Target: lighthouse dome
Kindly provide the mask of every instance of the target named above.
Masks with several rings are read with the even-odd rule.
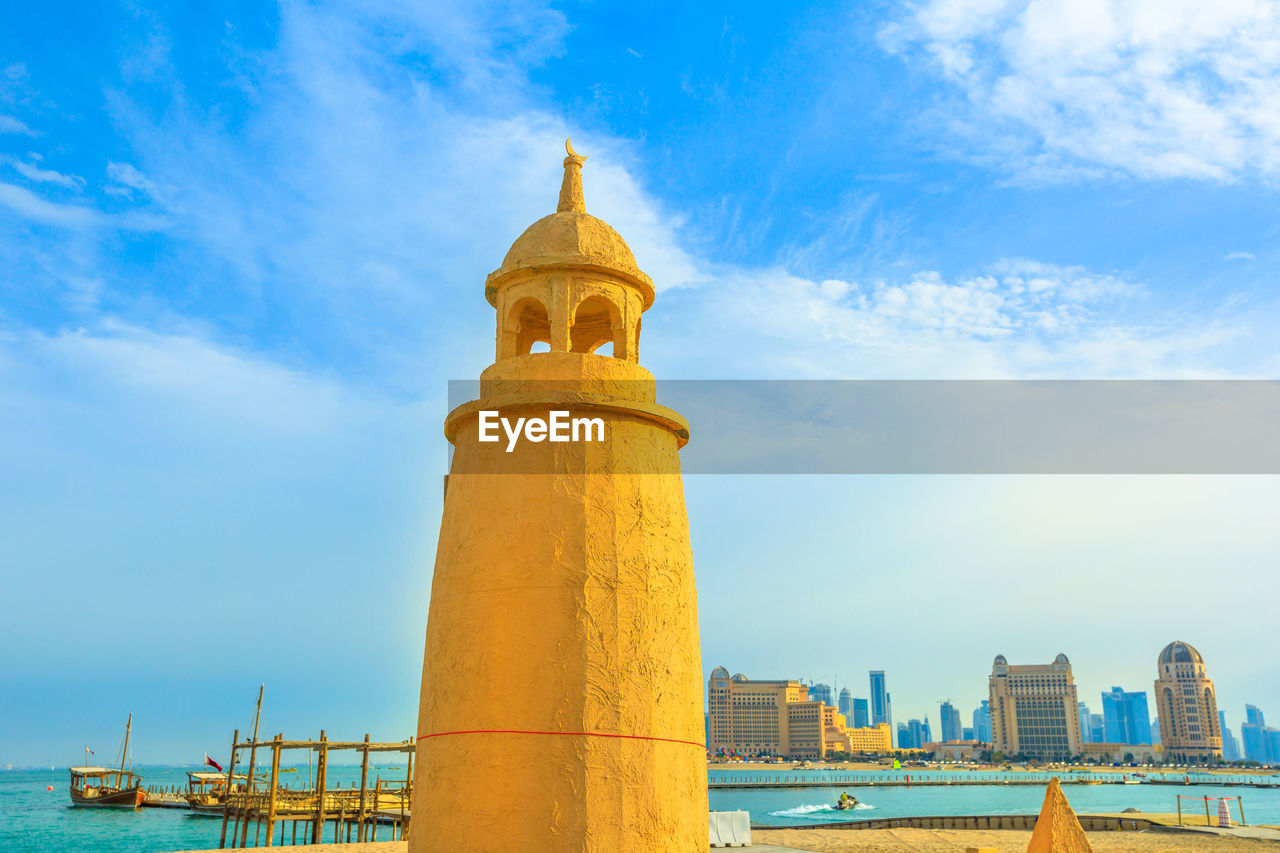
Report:
[[[547,265],[586,264],[609,268],[635,276],[641,274],[631,250],[621,236],[606,222],[585,212],[561,211],[547,215],[530,225],[515,241],[504,258],[498,273],[505,273],[516,269]]]
[[[557,210],[533,223],[512,244],[499,268],[490,274],[486,282],[486,299],[496,307],[498,290],[507,282],[514,281],[518,272],[534,269],[546,271],[556,268],[591,270],[619,279],[640,291],[643,311],[653,303],[654,291],[652,280],[638,268],[633,252],[620,235],[603,220],[586,213],[581,180],[581,167],[586,158],[576,154],[566,140],[565,174]]]

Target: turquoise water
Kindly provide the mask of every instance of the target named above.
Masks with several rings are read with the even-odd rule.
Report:
[[[950,780],[954,784],[942,786],[877,787],[841,787],[841,781],[855,782],[906,780],[909,774],[902,771],[857,772],[845,773],[818,770],[800,771],[750,772],[716,769],[709,772],[711,780],[791,781],[798,779],[831,780],[831,786],[787,789],[711,789],[710,802],[712,810],[746,809],[756,823],[781,826],[887,817],[1033,813],[1039,811],[1050,774],[975,772],[910,772],[912,780]],[[1078,812],[1095,813],[1120,812],[1129,807],[1148,812],[1171,813],[1177,811],[1177,797],[1242,797],[1247,822],[1280,824],[1280,789],[1260,789],[1222,785],[1067,785],[1063,787],[1069,801]],[[1045,784],[1023,785],[963,785],[965,778],[1031,780]],[[829,806],[846,790],[863,806],[853,811],[838,812]],[[1203,815],[1203,800],[1183,800],[1184,812],[1197,811]],[[1064,781],[1079,777],[1103,779],[1116,778],[1109,774],[1060,774]],[[1190,775],[1191,780],[1221,781],[1223,777]],[[1235,802],[1229,804],[1233,821],[1238,817]],[[1233,775],[1229,780],[1248,781],[1250,777]],[[1184,779],[1184,774],[1169,775],[1167,779]],[[1212,814],[1217,815],[1217,803],[1210,804]],[[1266,782],[1274,782],[1276,777],[1261,777]]]
[[[193,816],[186,810],[155,808],[129,810],[72,808],[69,804],[67,769],[48,771],[0,771],[0,851],[11,853],[160,853],[177,850],[217,848],[221,830],[221,819]],[[137,767],[145,786],[186,787],[186,771],[200,769],[195,766],[188,768]],[[359,785],[360,767],[330,765],[328,772],[329,785],[345,787]],[[371,766],[369,779],[404,779],[405,770],[402,765]],[[308,767],[304,764],[293,773],[282,773],[282,784],[291,787],[309,787]],[[390,838],[389,830],[380,830],[379,838]]]
[[[19,853],[65,851],[69,853],[162,853],[175,850],[217,848],[221,825],[218,819],[195,817],[183,810],[150,808],[132,811],[69,808],[67,770],[0,772],[0,851]],[[830,786],[794,789],[731,789],[710,791],[711,808],[719,810],[747,810],[755,822],[772,825],[800,825],[827,821],[896,816],[1031,813],[1038,811],[1044,795],[1043,785],[968,785],[892,787],[842,787],[841,782],[906,779],[906,772],[780,771],[776,773],[750,773],[718,769],[710,771],[710,779],[791,780],[804,777],[830,781]],[[1257,789],[1225,786],[1105,785],[1067,785],[1065,791],[1074,808],[1083,812],[1118,812],[1130,806],[1144,811],[1175,812],[1177,796],[1242,796],[1247,822],[1280,824],[1280,789]],[[911,779],[949,779],[958,784],[967,777],[1048,780],[1048,774],[944,773],[911,773]],[[185,768],[139,768],[147,785],[185,786]],[[330,781],[345,788],[359,781],[359,767],[329,766]],[[846,789],[865,805],[852,812],[838,812],[828,807]],[[296,774],[282,774],[285,785],[307,787],[308,769],[304,764]],[[371,769],[369,777],[402,778],[405,770],[388,765]],[[1202,803],[1184,800],[1184,810],[1203,809]]]

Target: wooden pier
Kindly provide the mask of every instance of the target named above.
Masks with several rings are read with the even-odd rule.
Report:
[[[399,743],[373,743],[366,734],[361,742],[329,741],[322,730],[318,741],[286,741],[280,733],[270,740],[239,742],[239,730],[234,733],[231,757],[227,770],[229,792],[223,817],[219,848],[285,845],[287,836],[290,844],[310,844],[376,841],[380,825],[385,827],[390,840],[405,839],[411,807],[414,752],[413,738]],[[297,790],[280,785],[281,755],[287,750],[304,750],[316,754],[315,786]],[[331,752],[357,750],[362,757],[359,787],[328,786],[327,773]],[[407,756],[405,779],[369,779],[370,755],[380,753],[400,753]],[[249,752],[246,786],[232,790],[231,781],[241,751]],[[258,767],[259,750],[271,768],[265,783]],[[252,827],[253,843],[249,841]]]

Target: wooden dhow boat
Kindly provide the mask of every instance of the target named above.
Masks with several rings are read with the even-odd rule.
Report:
[[[126,768],[131,728],[131,713],[127,721],[124,743],[121,753],[121,766],[117,769],[89,766],[70,768],[70,798],[73,806],[83,807],[138,809],[146,799],[146,794],[141,785],[141,777]],[[86,746],[86,759],[89,752]]]
[[[222,772],[188,771],[188,790],[184,797],[194,815],[221,817],[224,811],[227,797],[227,774]],[[235,774],[232,784],[234,790],[244,790],[246,777],[242,774]]]

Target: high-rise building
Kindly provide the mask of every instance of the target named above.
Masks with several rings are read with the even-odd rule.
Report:
[[[853,728],[864,728],[870,726],[870,719],[867,699],[859,698],[852,698],[853,716]]]
[[[724,667],[717,667],[712,673],[709,683],[708,702],[710,725],[709,751],[715,754],[722,750],[747,755],[767,754],[774,755],[792,755],[790,704],[809,704],[808,690],[801,682],[790,680],[750,680],[743,674],[730,675]]]
[[[965,726],[967,727],[962,727],[962,732],[961,739],[965,741],[971,741],[976,740],[974,727]]]
[[[824,683],[811,683],[808,691],[810,699],[815,701],[819,701],[829,706],[835,707],[836,703],[831,686]]]
[[[1096,714],[1090,713],[1090,742],[1097,743],[1105,743],[1104,728],[1104,722],[1101,714]]]
[[[991,723],[989,701],[984,699],[978,708],[974,710],[972,717],[974,736],[976,740],[985,743],[991,743]]]
[[[1083,702],[1078,702],[1078,710],[1079,722],[1081,730],[1082,742],[1087,743],[1093,742],[1090,724],[1090,712],[1087,704]]]
[[[906,723],[897,723],[897,744],[899,749],[909,749],[913,748],[911,741],[911,735],[909,727]]]
[[[810,696],[808,688],[802,682],[790,680],[754,681],[741,674],[730,676],[725,667],[718,667],[712,672],[708,685],[708,748],[713,754],[768,755],[821,758],[832,752],[867,752],[886,751],[892,748],[892,735],[888,725],[850,729],[845,717],[834,707]]]
[[[1240,749],[1236,739],[1226,724],[1225,711],[1220,709],[1218,713],[1219,725],[1223,742],[1223,758],[1227,761],[1237,761],[1241,759]]]
[[[1244,759],[1266,763],[1280,759],[1280,752],[1274,751],[1270,733],[1277,730],[1267,728],[1262,710],[1253,705],[1246,705],[1246,720],[1241,726],[1241,741]]]
[[[1069,661],[1065,654],[1059,654],[1050,665],[1010,665],[1002,654],[995,658],[989,684],[994,749],[1009,755],[1022,754],[1042,759],[1066,759],[1081,753],[1082,738],[1080,729],[1078,696]]]
[[[892,725],[892,719],[889,694],[886,688],[885,671],[870,671],[870,709],[872,726],[883,722]]]
[[[847,719],[852,719],[853,715],[851,703],[852,697],[848,688],[842,688],[839,693],[838,707],[840,712],[845,715]]]
[[[1197,650],[1185,642],[1176,641],[1167,645],[1158,656],[1157,677],[1154,686],[1162,745],[1168,760],[1179,763],[1214,761],[1222,757],[1222,742],[1213,683],[1207,675],[1203,658]]]
[[[1103,719],[1104,723],[1103,742],[1109,743],[1138,744],[1149,744],[1151,740],[1151,730],[1148,713],[1147,698],[1145,691],[1125,691],[1121,688],[1113,686],[1111,690],[1102,694]]]
[[[1150,724],[1152,733],[1152,744],[1161,744],[1160,733],[1160,729],[1158,717],[1154,717],[1150,720]]]
[[[926,728],[920,719],[910,719],[906,725],[907,744],[899,743],[899,748],[906,749],[917,749],[930,739],[925,734]]]
[[[921,726],[920,745],[933,741],[933,733],[926,714]]]
[[[940,703],[940,725],[942,742],[962,740],[962,725],[959,710],[947,699]]]

